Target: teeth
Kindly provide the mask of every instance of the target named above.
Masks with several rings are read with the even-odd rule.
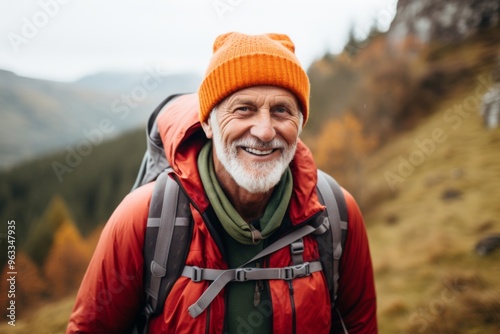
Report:
[[[272,153],[273,151],[273,149],[267,150],[264,151],[250,148],[246,147],[245,150],[250,153],[257,155],[267,155]]]

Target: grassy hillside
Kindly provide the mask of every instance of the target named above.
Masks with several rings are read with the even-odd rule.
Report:
[[[470,108],[459,118],[452,110],[471,97],[475,97],[476,88],[482,83],[478,82],[467,91],[456,92],[455,96],[441,103],[435,113],[412,131],[400,136],[367,160],[366,189],[370,190],[367,197],[378,197],[379,202],[366,216],[376,276],[380,325],[380,333],[500,333],[500,250],[483,258],[474,252],[475,245],[480,238],[495,232],[500,234],[500,129],[485,130],[477,108]],[[431,143],[433,131],[441,132],[440,141]],[[401,157],[410,163],[412,168],[398,170],[403,164]],[[389,173],[400,177],[397,182],[387,182]],[[426,147],[422,143],[427,143],[426,154],[421,147]],[[451,115],[456,116],[451,123]]]
[[[49,334],[64,333],[66,328],[68,319],[73,306],[75,295],[62,300],[48,304],[34,313],[28,320],[24,319],[16,320],[16,325],[15,327],[7,325],[3,321],[0,325],[0,332],[6,334],[13,333],[11,334],[28,333]]]
[[[311,89],[316,92],[311,98],[311,120],[306,127],[310,130],[303,132],[303,139],[310,147],[320,168],[330,173],[356,197],[362,209],[367,210],[381,196],[372,196],[365,186],[364,173],[367,159],[398,137],[410,131],[441,108],[441,104],[450,101],[452,110],[447,112],[440,127],[445,130],[461,128],[461,123],[471,118],[465,114],[477,113],[482,97],[492,84],[492,74],[499,58],[500,26],[485,30],[458,43],[450,44],[435,43],[424,44],[409,36],[399,44],[394,44],[382,34],[375,37],[356,55],[350,58],[346,53],[336,56],[326,56],[311,65],[308,72],[311,78]],[[432,138],[432,132],[419,139]],[[437,136],[441,134],[438,129]]]

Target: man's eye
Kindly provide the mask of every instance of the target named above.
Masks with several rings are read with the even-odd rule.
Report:
[[[237,107],[236,110],[239,111],[246,112],[251,111],[250,107],[246,106],[239,106],[241,107]]]
[[[275,107],[274,110],[275,112],[280,113],[284,113],[288,112],[288,109],[284,107]]]

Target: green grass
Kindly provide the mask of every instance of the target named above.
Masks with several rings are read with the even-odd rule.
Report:
[[[496,308],[500,302],[500,282],[499,251],[488,257],[481,257],[473,252],[476,242],[489,233],[500,233],[500,129],[488,130],[483,127],[478,108],[470,108],[461,121],[449,122],[450,110],[454,105],[461,104],[474,94],[475,85],[469,91],[457,93],[454,97],[442,102],[435,113],[410,132],[404,134],[372,156],[366,163],[366,197],[377,196],[381,198],[366,215],[367,224],[376,276],[380,333],[497,333],[500,329],[500,310]],[[441,129],[447,140],[435,144],[435,149],[418,164],[390,189],[385,177],[388,170],[398,175],[399,155],[409,159],[410,155],[420,149],[414,142],[432,139],[433,129]],[[462,282],[461,291],[454,291],[447,286],[448,282]],[[455,198],[443,199],[445,192],[458,194]],[[476,304],[484,307],[470,307]]]
[[[27,333],[48,334],[65,333],[69,318],[74,302],[75,295],[59,301],[47,304],[33,313],[30,317],[26,317],[16,320],[15,327],[9,325],[2,321],[0,325],[0,333],[10,334],[8,333],[17,334]]]

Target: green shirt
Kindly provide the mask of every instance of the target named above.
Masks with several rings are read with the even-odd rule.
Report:
[[[209,141],[201,151],[198,158],[198,167],[201,179],[208,198],[224,230],[222,237],[226,249],[228,268],[237,268],[262,251],[264,247],[264,242],[252,243],[252,230],[256,229],[261,232],[263,239],[267,238],[280,226],[285,215],[291,196],[293,185],[291,173],[288,168],[280,182],[275,188],[262,217],[251,226],[242,219],[231,204],[216,179],[212,156],[212,145]],[[245,282],[230,282],[226,287],[226,333],[254,332],[263,334],[272,332],[272,308],[266,282],[260,281],[249,281]],[[262,265],[254,263],[248,266],[254,267]]]

